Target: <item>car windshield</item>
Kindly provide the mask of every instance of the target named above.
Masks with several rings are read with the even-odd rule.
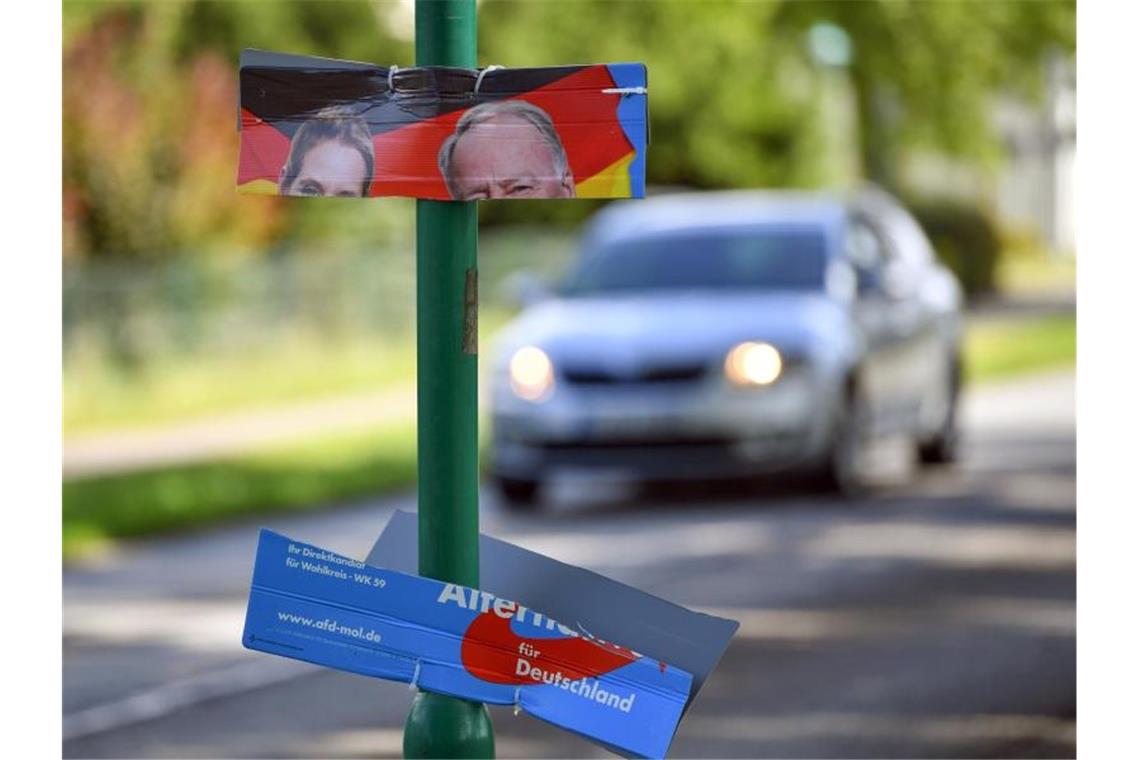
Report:
[[[824,286],[826,256],[823,230],[817,226],[780,227],[722,230],[706,230],[621,241],[586,254],[565,280],[562,294],[572,297],[616,292],[702,290],[816,290]]]

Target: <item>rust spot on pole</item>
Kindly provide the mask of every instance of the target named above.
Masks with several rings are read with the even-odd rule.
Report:
[[[462,350],[465,354],[476,355],[478,347],[478,299],[477,270],[473,268],[467,268],[466,273],[463,326]]]

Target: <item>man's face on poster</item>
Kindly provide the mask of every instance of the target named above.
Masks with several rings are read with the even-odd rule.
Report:
[[[555,149],[535,124],[519,115],[506,113],[494,115],[473,125],[459,137],[452,152],[450,169],[452,190],[457,200],[501,199],[506,198],[574,198],[575,191],[573,178],[568,168],[560,170]]]
[[[318,143],[308,150],[302,158],[297,176],[282,193],[287,195],[353,197],[362,197],[369,178],[367,163],[359,149],[340,140],[330,139]]]

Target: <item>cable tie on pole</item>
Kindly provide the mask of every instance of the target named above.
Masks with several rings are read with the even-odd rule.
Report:
[[[601,91],[605,94],[634,95],[647,95],[648,91],[647,87],[636,86],[638,87],[624,87],[606,88]]]
[[[480,71],[475,82],[473,93],[473,95],[477,95],[479,91],[484,76],[491,71],[504,68],[500,65],[489,65]]]
[[[390,94],[394,92],[394,76],[400,68],[394,64],[389,67],[388,76],[388,91]]]
[[[516,716],[520,714],[521,708],[520,702],[521,696],[521,687],[516,687],[514,695],[513,710],[513,714]]]
[[[413,675],[408,688],[413,691],[417,689],[419,676],[421,671],[421,661],[417,658]]]

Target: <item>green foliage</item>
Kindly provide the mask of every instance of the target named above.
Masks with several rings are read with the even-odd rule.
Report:
[[[395,38],[384,23],[384,15],[392,10],[393,2],[373,3],[366,0],[317,0],[281,2],[246,2],[231,0],[198,0],[189,4],[185,23],[180,27],[177,44],[180,57],[186,59],[204,50],[215,50],[230,56],[235,66],[241,48],[253,48],[387,64],[411,65],[412,57],[412,41]]]
[[[1072,55],[1075,50],[1075,2],[1071,0],[1040,0],[1036,2],[928,0],[813,0],[781,3],[774,31],[797,38],[815,23],[825,21],[841,26],[852,39],[854,54],[849,71],[859,115],[862,160],[867,178],[896,190],[896,162],[901,148],[916,144],[983,161],[995,158],[999,151],[989,127],[987,109],[992,95],[1001,92],[1040,96],[1044,81],[1044,63],[1049,54]]]
[[[218,176],[232,175],[236,153],[233,146],[235,77],[227,60],[208,51],[182,63],[173,56],[173,41],[185,17],[186,5],[174,3],[113,3],[90,10],[86,29],[72,31],[64,52],[63,125],[64,253],[75,257],[90,253],[146,257],[166,255],[190,247],[207,247],[225,242],[261,247],[278,231],[276,205],[254,211],[248,203],[234,200],[232,189],[217,183]]]
[[[771,27],[776,4],[666,0],[662,2],[510,2],[487,0],[479,8],[480,65],[537,66],[570,63],[638,61],[648,64],[651,111],[649,183],[699,187],[812,186],[822,177],[815,91],[817,71],[793,54],[799,41],[780,38]],[[529,218],[581,219],[591,211],[592,204],[536,204],[490,204],[480,217],[491,222]]]
[[[994,291],[998,260],[1002,250],[997,228],[991,217],[975,205],[958,201],[944,200],[911,200],[907,205],[921,225],[934,246],[940,259],[955,273],[967,294],[971,295]]]
[[[769,2],[586,0],[579,2],[527,2],[523,0],[487,0],[480,7],[480,63],[514,66],[601,61],[637,60],[648,63],[651,95],[651,144],[648,178],[649,184],[701,188],[818,186],[828,179],[819,96],[827,67],[813,60],[805,39],[814,23],[838,24],[851,38],[854,59],[841,75],[853,87],[861,163],[866,177],[897,191],[896,164],[906,146],[926,146],[985,163],[1000,155],[987,121],[992,95],[1006,90],[1035,96],[1041,91],[1045,57],[1052,53],[1071,54],[1075,45],[1075,4],[1069,0],[1048,0],[1030,3],[899,0]],[[578,221],[594,210],[592,204],[535,204],[492,204],[480,213],[484,222],[527,220]]]
[[[992,94],[1009,91],[1032,95],[1040,92],[1046,56],[1071,55],[1075,44],[1075,4],[1070,0],[1007,2],[896,0],[765,2],[718,0],[565,0],[561,1],[486,0],[479,7],[480,63],[514,66],[634,60],[649,64],[652,114],[649,184],[701,188],[819,186],[832,176],[826,145],[830,114],[820,103],[836,77],[852,86],[863,174],[895,191],[898,154],[911,146],[931,147],[981,162],[1001,155],[986,119]],[[64,2],[64,135],[65,249],[72,255],[166,255],[183,250],[238,249],[261,251],[338,233],[346,244],[367,245],[408,235],[406,207],[394,204],[297,203],[234,195],[236,59],[244,46],[403,65],[412,63],[412,42],[395,20],[407,8],[396,3],[343,0],[282,2],[109,0],[102,2]],[[482,221],[578,222],[601,204],[582,200],[574,204],[536,203],[484,204]],[[806,32],[822,21],[841,27],[851,39],[853,53],[849,67],[838,71],[811,57]]]
[[[193,1],[64,3],[64,252],[68,257],[106,256],[140,258],[215,251],[260,253],[280,246],[301,245],[319,239],[321,246],[365,246],[411,239],[410,203],[292,203],[287,199],[239,195],[233,190],[237,153],[237,57],[244,46],[346,58],[407,63],[411,57],[410,41],[393,37],[384,21],[395,6],[358,0],[282,3]]]

